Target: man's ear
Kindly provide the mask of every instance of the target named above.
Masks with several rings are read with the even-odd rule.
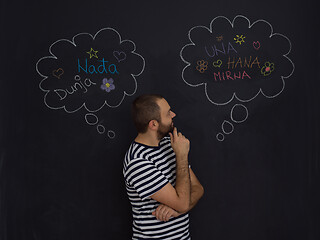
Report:
[[[149,121],[148,127],[152,130],[157,130],[159,125],[159,124],[157,120],[153,120]]]

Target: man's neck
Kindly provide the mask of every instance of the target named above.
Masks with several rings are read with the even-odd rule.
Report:
[[[149,146],[159,146],[159,144],[160,140],[157,138],[156,134],[148,133],[139,133],[135,139],[136,142]]]

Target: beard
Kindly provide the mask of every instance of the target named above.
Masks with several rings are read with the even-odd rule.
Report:
[[[169,134],[167,133],[174,131],[172,130],[174,129],[173,122],[168,125],[161,124],[163,123],[161,122],[160,121],[159,127],[157,131],[158,140],[160,140],[167,135]]]

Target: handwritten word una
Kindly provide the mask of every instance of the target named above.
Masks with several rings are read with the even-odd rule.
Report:
[[[119,73],[115,64],[108,64],[108,61],[105,61],[103,57],[102,60],[96,60],[102,63],[101,64],[97,66],[93,65],[93,64],[88,66],[88,62],[86,58],[85,61],[85,66],[81,66],[80,64],[80,60],[78,58],[78,73],[81,73],[81,71],[85,72],[87,74],[99,74],[108,73],[115,74],[119,74]]]
[[[230,42],[229,42],[227,47],[228,47],[226,52],[226,49],[224,44],[222,41],[221,46],[220,50],[214,43],[214,45],[209,47],[209,50],[206,45],[205,48],[205,50],[208,56],[211,57],[218,56],[219,52],[221,56],[222,53],[223,54],[225,55],[230,53],[230,51],[234,51],[236,54],[237,52],[234,48]]]

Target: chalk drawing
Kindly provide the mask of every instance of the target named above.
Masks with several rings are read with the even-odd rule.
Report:
[[[93,35],[89,33],[80,33],[73,36],[71,40],[65,39],[60,39],[52,43],[49,47],[49,55],[39,59],[36,64],[36,71],[42,78],[39,84],[39,88],[44,92],[43,102],[49,108],[55,110],[62,109],[68,113],[74,113],[82,109],[88,112],[84,117],[88,125],[95,126],[99,134],[105,134],[110,138],[117,136],[113,130],[106,130],[105,126],[98,124],[98,117],[92,113],[98,113],[105,106],[111,108],[116,108],[120,106],[126,96],[133,96],[137,90],[137,77],[141,75],[145,67],[145,60],[140,54],[136,52],[136,46],[134,42],[130,40],[123,40],[118,31],[112,28],[103,28]]]
[[[215,17],[210,23],[209,27],[199,25],[191,28],[188,33],[189,43],[183,46],[180,52],[180,58],[186,64],[182,70],[181,75],[184,82],[191,87],[203,87],[205,95],[209,101],[216,106],[225,106],[233,102],[247,103],[252,101],[260,94],[265,97],[270,99],[278,96],[285,90],[285,80],[291,76],[296,68],[289,56],[292,44],[288,37],[279,33],[275,33],[272,26],[268,21],[261,19],[251,23],[249,19],[241,14],[230,20],[224,16]],[[215,138],[219,141],[225,141],[225,135],[234,132],[234,123],[238,124],[244,122],[248,117],[248,109],[242,104],[235,104],[232,108],[230,115],[231,121],[225,119],[221,125],[222,132],[217,133]],[[242,118],[239,119],[236,112],[242,112]],[[205,68],[203,63],[208,63]],[[194,67],[198,70],[194,72]]]
[[[189,43],[182,47],[180,53],[180,57],[186,65],[183,69],[181,75],[184,82],[191,87],[196,87],[203,86],[206,97],[214,105],[228,105],[233,99],[241,102],[249,102],[256,98],[260,93],[267,98],[273,98],[278,96],[285,89],[285,79],[289,78],[293,73],[295,68],[294,64],[288,56],[291,51],[291,41],[285,35],[278,33],[274,33],[272,25],[265,20],[258,20],[252,23],[250,23],[249,19],[242,15],[238,15],[231,21],[227,18],[223,16],[218,16],[212,20],[209,27],[199,25],[191,28],[188,33]],[[226,27],[223,39],[224,45],[215,45],[211,46],[219,55],[216,54],[212,57],[218,57],[223,62],[227,62],[228,57],[238,56],[243,58],[246,51],[240,52],[239,46],[232,46],[237,52],[226,50],[226,45],[230,39],[227,39],[226,34],[237,30],[237,21],[241,21],[247,21],[247,30],[252,30],[254,35],[255,26],[259,27],[261,25],[269,27],[269,32],[264,36],[260,36],[269,39],[281,38],[286,40],[288,51],[284,54],[279,54],[279,56],[273,56],[277,58],[281,57],[286,59],[292,66],[290,71],[286,70],[282,71],[281,67],[272,80],[275,82],[277,81],[281,81],[280,88],[273,93],[269,93],[264,90],[262,86],[253,94],[246,96],[240,92],[236,92],[241,90],[235,88],[228,92],[228,97],[225,99],[220,99],[210,93],[208,89],[213,87],[212,79],[204,79],[199,77],[197,81],[193,81],[195,76],[189,76],[191,71],[188,69],[196,63],[191,59],[193,58],[188,59],[189,56],[184,56],[186,48],[190,48],[193,55],[199,54],[199,56],[203,57],[201,46],[197,46],[197,42],[193,42],[192,35],[198,33],[196,32],[206,33],[208,37],[208,45],[212,44],[211,37],[215,39],[215,29],[220,23],[225,24]],[[261,57],[263,53],[260,46],[261,46],[259,39],[253,39],[253,50],[258,50]],[[220,57],[225,55],[225,61]],[[214,66],[209,62],[208,66]],[[225,70],[227,70],[227,64],[225,64]],[[249,87],[253,87],[253,85],[248,84]],[[237,35],[241,38],[241,33]],[[249,50],[249,45],[245,48]],[[217,60],[212,58],[212,62]],[[236,65],[239,69],[240,64]],[[260,70],[258,66],[256,71]],[[200,58],[204,61],[207,59]],[[244,37],[249,38],[249,35]],[[233,56],[229,55],[233,53]],[[212,78],[214,75],[212,72]],[[256,79],[257,81],[262,79]],[[207,71],[208,74],[209,69]]]

